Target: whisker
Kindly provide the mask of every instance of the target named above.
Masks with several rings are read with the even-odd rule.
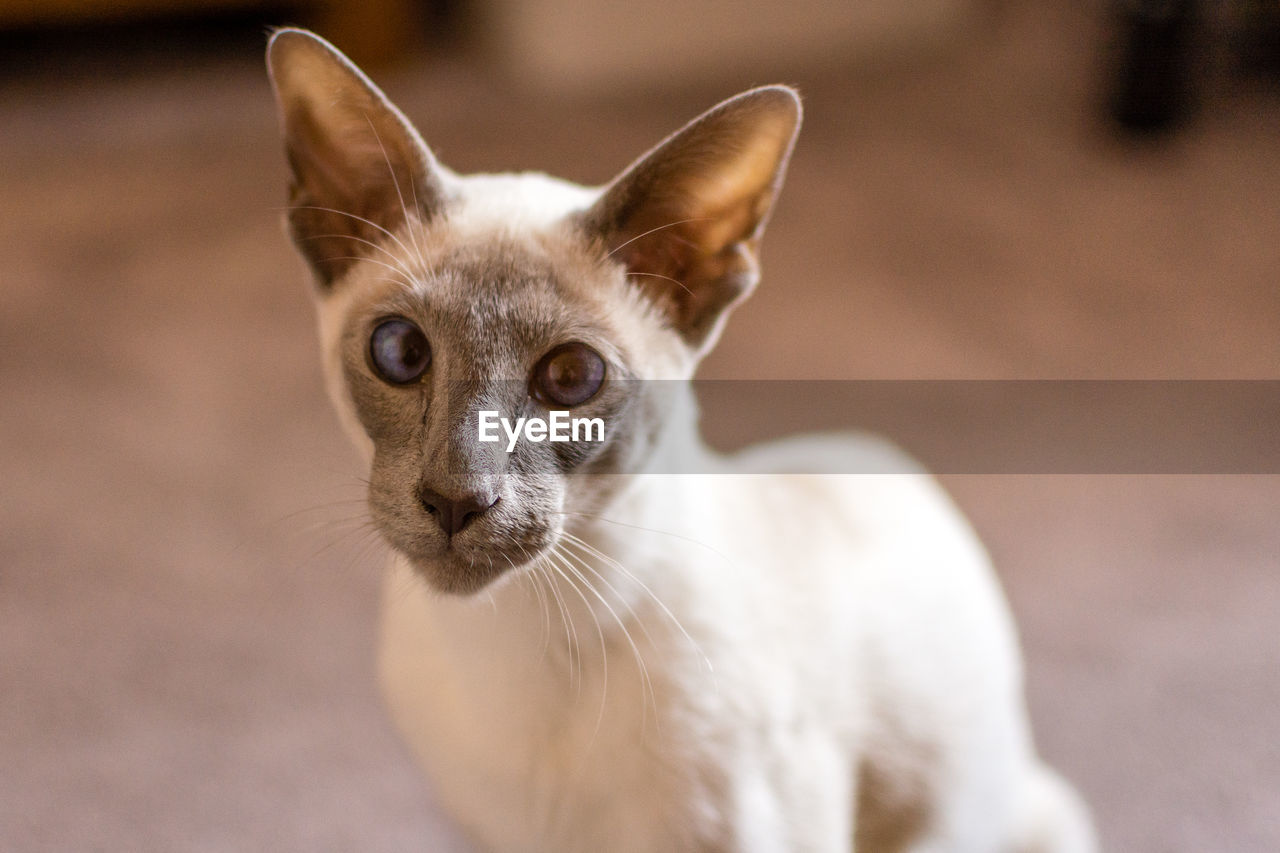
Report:
[[[574,666],[576,655],[576,628],[571,629],[572,619],[562,595],[551,577],[547,572],[542,557],[533,561],[522,544],[516,544],[532,567],[542,572],[548,583],[548,588],[555,602],[560,615],[566,638],[566,650],[568,655],[570,668],[569,674],[571,686],[574,682]],[[577,666],[580,687],[581,664],[579,659]]]
[[[552,562],[553,567],[566,580],[582,600],[585,608],[592,618],[596,628],[600,644],[602,668],[602,687],[600,704],[591,740],[593,743],[601,727],[607,701],[608,679],[608,661],[607,646],[603,630],[598,618],[586,597],[570,576],[565,574],[561,568],[566,569],[583,583],[592,594],[608,607],[607,603],[584,576],[571,566],[557,547],[549,552],[548,557],[552,559],[559,557],[559,563]]]
[[[398,256],[378,243],[354,235],[338,234],[311,235],[300,238],[302,240],[337,239],[348,239],[373,248],[387,256],[408,279],[413,279],[413,272]]]
[[[667,276],[654,273],[632,271],[625,274],[627,277],[634,276],[641,276],[654,277],[672,282],[680,287],[687,293],[693,295],[691,290],[682,282],[674,278]]]
[[[315,522],[295,530],[293,535],[304,536],[329,529],[339,530],[345,535],[373,527],[373,522],[366,513],[342,518],[328,519]]]
[[[721,558],[730,565],[734,562],[726,555],[709,544],[675,532],[658,528],[653,528],[617,520],[598,514],[570,511],[558,511],[557,514],[591,519],[630,529],[668,536],[703,548]]]
[[[714,674],[714,668],[709,658],[675,615],[647,584],[624,566],[620,562],[574,534],[565,531],[562,535],[587,552],[603,560],[636,585],[656,604],[671,623],[682,635],[703,661],[710,673]]]
[[[397,588],[391,592],[398,604],[403,604],[418,587],[421,581],[416,571],[411,571],[400,573],[397,579]]]
[[[422,207],[416,189],[416,177],[410,169],[409,177],[410,187],[415,211],[421,211]],[[429,273],[430,269],[419,247],[418,256],[419,261],[422,266],[424,273]],[[413,224],[408,222],[407,227],[410,233],[410,237],[416,247],[418,246],[417,239],[413,231]],[[414,220],[421,225],[421,219],[419,218]]]
[[[406,290],[413,291],[416,286],[402,279],[382,278],[372,279],[375,281],[398,285]]]
[[[592,553],[589,546],[573,534],[564,533],[563,545],[574,547],[581,550],[582,554],[575,553],[565,548],[563,553],[572,559],[583,569],[590,572],[603,583],[608,590],[615,596],[644,634],[650,645],[656,648],[657,644],[629,599],[623,595],[601,571],[587,562],[584,556],[604,556],[597,553]],[[629,579],[635,581],[634,577],[628,573],[624,575]]]
[[[558,594],[554,591],[554,586],[544,567],[539,564],[534,564],[530,566],[536,574],[538,587],[542,588],[543,582],[547,583],[547,589],[543,592],[547,618],[547,630],[546,643],[544,647],[544,653],[549,648],[551,629],[551,614],[549,605],[551,600],[554,600],[563,625],[565,619],[562,606]]]
[[[421,248],[418,244],[415,232],[412,227],[413,218],[410,217],[398,179],[390,160],[384,144],[379,135],[370,117],[366,114],[366,120],[380,148],[401,207],[406,229],[413,244],[419,262],[423,268],[427,267]]]
[[[285,210],[312,210],[331,213],[336,215],[345,216],[373,227],[393,240],[406,254],[410,253],[409,248],[393,233],[384,227],[373,221],[348,212],[328,207],[313,205],[296,205],[283,208]]]
[[[573,638],[573,643],[571,649],[570,661],[574,666],[574,671],[576,675],[576,688],[577,694],[580,698],[583,685],[583,656],[581,644],[576,627],[576,623],[572,615],[572,609],[568,601],[564,599],[563,603]],[[548,579],[554,581],[551,571],[565,580],[564,573],[559,571],[553,563],[549,562],[548,555],[544,558],[544,566],[549,569]],[[574,586],[574,591],[581,595]],[[571,683],[575,683],[575,679],[571,679]]]
[[[623,248],[633,242],[637,240],[661,230],[688,223],[699,221],[710,221],[710,217],[696,217],[668,223],[648,230],[629,239],[616,247],[605,256],[611,257]]]
[[[307,514],[325,512],[330,510],[355,504],[363,504],[367,501],[364,497],[340,499],[317,505],[304,507],[274,518],[268,525],[274,526],[287,523]]]
[[[540,606],[543,618],[540,630],[542,650],[539,657],[539,664],[545,659],[548,651],[550,636],[550,616],[545,595],[541,587],[539,574],[535,571],[523,573],[517,578],[517,582],[523,582],[527,579],[528,586],[533,592]],[[509,568],[513,573],[518,571],[513,560],[503,551],[499,551],[500,555],[508,562]]]
[[[364,256],[334,256],[323,259],[327,262],[347,260],[373,263],[383,267],[393,273],[398,274],[399,270],[391,265],[377,259]],[[412,290],[414,286],[412,282],[406,279],[393,278],[392,280],[401,284],[408,289]]]
[[[607,600],[590,582],[585,576],[568,564],[566,558],[566,567],[578,577],[604,606],[614,618],[632,651],[642,680],[642,695],[645,703],[642,707],[642,715],[647,716],[646,710],[649,701],[652,701],[656,720],[658,715],[658,704],[650,675],[643,656],[626,625],[617,612]],[[580,558],[576,558],[577,563],[604,582],[614,594],[622,600],[616,589],[596,570],[588,565]],[[629,611],[653,646],[653,640],[628,603]],[[561,553],[565,558],[572,556],[566,551]]]

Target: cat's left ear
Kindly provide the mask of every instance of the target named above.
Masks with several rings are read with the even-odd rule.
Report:
[[[605,249],[625,266],[632,281],[649,295],[696,354],[702,355],[714,344],[729,309],[748,295],[758,279],[758,245],[775,198],[779,190],[802,117],[798,94],[789,87],[773,86],[751,90],[726,101],[691,122],[641,158],[612,182],[585,216],[584,224],[592,235],[603,235]]]
[[[309,31],[284,28],[273,33],[267,52],[268,70],[279,108],[287,156],[292,174],[288,220],[294,242],[313,269],[322,288],[330,287],[356,260],[375,251],[412,218],[427,222],[444,207],[448,176],[407,119],[363,73],[330,43]]]

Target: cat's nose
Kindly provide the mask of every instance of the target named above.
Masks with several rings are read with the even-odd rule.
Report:
[[[418,491],[421,504],[440,526],[447,536],[451,536],[459,532],[498,502],[497,494],[488,491],[472,494],[456,499],[452,499],[424,486]]]

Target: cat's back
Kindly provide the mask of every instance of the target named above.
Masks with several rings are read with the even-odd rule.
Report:
[[[732,549],[739,564],[758,579],[759,596],[773,602],[791,601],[811,614],[824,613],[834,642],[853,643],[876,670],[895,673],[896,691],[922,695],[957,686],[955,677],[1015,679],[1013,625],[988,556],[966,518],[937,481],[920,464],[890,442],[872,435],[831,433],[796,437],[748,449],[727,460],[738,474],[719,486],[726,547]],[[984,660],[985,671],[971,672],[957,660]],[[803,611],[792,615],[794,623],[813,626]]]
[[[920,463],[886,439],[870,434],[848,432],[802,435],[749,448],[728,458],[739,514],[754,514],[759,522],[749,528],[755,532],[742,542],[742,525],[733,523],[740,547],[767,574],[777,574],[784,565],[790,578],[810,578],[826,591],[845,590],[864,604],[869,598],[896,600],[905,595],[933,596],[940,590],[952,595],[972,587],[988,598],[995,591],[989,558],[963,514],[933,476]]]
[[[883,560],[933,562],[929,551],[936,551],[940,559],[985,562],[985,556],[963,517],[944,490],[919,462],[888,440],[872,434],[849,432],[800,435],[751,447],[726,458],[726,468],[736,485],[729,487],[748,494],[746,512],[759,515],[766,523],[753,528],[761,532],[762,554],[791,563],[799,560],[809,563],[817,574],[826,568],[846,576],[861,575]],[[766,535],[777,537],[771,549]]]
[[[951,753],[975,738],[985,743],[990,719],[1012,727],[1021,723],[1004,717],[1005,699],[1020,684],[1016,632],[988,556],[963,514],[936,480],[903,451],[879,437],[849,433],[802,436],[750,449],[729,459],[734,469],[751,473],[719,486],[736,521],[726,521],[722,531],[734,530],[731,547],[741,569],[757,577],[753,595],[771,607],[790,606],[784,630],[769,635],[769,643],[788,645],[796,668],[815,672],[814,692],[843,669],[849,690],[831,709],[834,714],[851,714],[890,774],[903,779],[926,779],[929,755]],[[956,695],[969,697],[965,704],[951,701]]]

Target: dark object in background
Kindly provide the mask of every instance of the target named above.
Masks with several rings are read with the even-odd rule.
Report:
[[[1245,75],[1280,80],[1280,3],[1273,0],[1242,0],[1243,10],[1240,32],[1237,37],[1237,50],[1240,72]]]
[[[1115,7],[1118,42],[1118,62],[1114,77],[1110,108],[1113,118],[1123,127],[1131,131],[1149,134],[1163,133],[1174,129],[1188,118],[1193,109],[1194,87],[1195,44],[1200,22],[1200,9],[1197,0],[1121,0]]]

